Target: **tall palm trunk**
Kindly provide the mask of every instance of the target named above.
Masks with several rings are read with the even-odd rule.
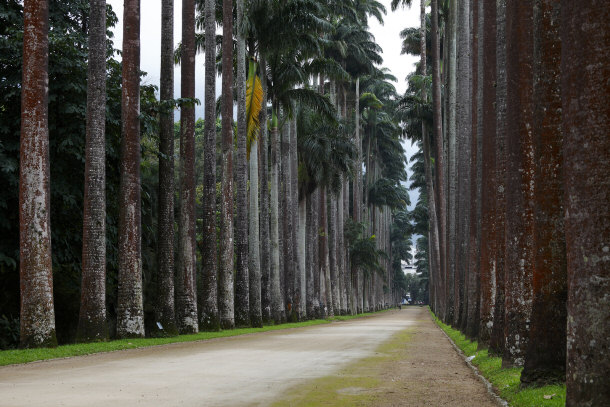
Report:
[[[481,196],[481,216],[480,287],[481,291],[480,310],[479,342],[484,346],[488,346],[494,322],[496,275],[495,255],[497,242],[494,233],[495,229],[494,222],[496,210],[496,187],[497,183],[496,170],[496,151],[495,146],[496,136],[496,112],[493,105],[496,100],[494,84],[496,77],[496,5],[493,1],[483,5],[483,46],[480,50],[483,54],[483,61],[482,124],[483,141],[482,146],[482,190],[487,192]]]
[[[200,318],[201,329],[214,331],[220,329],[220,323],[218,305],[218,279],[217,262],[218,258],[216,224],[216,144],[215,85],[216,81],[215,66],[216,53],[215,30],[215,0],[205,0],[205,111],[204,134],[204,172],[203,177],[204,211],[203,228],[205,232],[203,241],[202,258],[202,272],[203,276],[199,298]]]
[[[290,170],[290,185],[291,205],[292,225],[290,238],[292,243],[292,255],[294,272],[293,273],[293,310],[294,318],[298,320],[302,317],[302,313],[304,309],[301,305],[303,297],[301,291],[304,286],[304,272],[298,259],[298,241],[299,219],[298,182],[298,166],[297,143],[297,132],[296,105],[293,105],[294,116],[290,123],[291,130],[290,135],[289,151],[291,172]]]
[[[235,301],[235,318],[237,326],[250,326],[249,304],[248,233],[247,167],[246,148],[246,70],[245,40],[243,32],[244,0],[236,0],[237,14],[236,34],[237,40],[237,76],[236,80],[237,92],[237,129],[236,182],[236,211],[235,234],[236,266]]]
[[[167,110],[160,113],[159,148],[159,195],[158,199],[159,215],[157,234],[158,243],[157,252],[158,273],[157,280],[158,303],[156,307],[156,320],[160,323],[165,334],[174,335],[178,333],[175,318],[174,280],[174,124],[173,109],[167,108]],[[174,0],[164,0],[162,4],[161,59],[160,101],[168,101],[173,100],[174,84],[174,60],[173,55],[174,21]]]
[[[144,336],[144,319],[142,281],[141,241],[140,157],[140,125],[139,121],[140,105],[139,85],[140,55],[140,0],[124,0],[122,83],[122,133],[119,204],[119,238],[117,332],[118,338],[139,337]]]
[[[285,321],[285,310],[282,295],[280,277],[280,258],[279,235],[279,199],[278,195],[279,189],[279,176],[278,172],[279,162],[278,139],[279,135],[278,125],[277,108],[275,102],[272,113],[271,136],[271,155],[270,160],[271,168],[270,175],[271,181],[270,218],[270,239],[271,243],[270,247],[271,251],[270,256],[270,281],[271,315],[276,325]]]
[[[466,325],[464,331],[467,337],[474,339],[478,336],[480,320],[480,285],[481,245],[482,185],[482,168],[483,164],[482,153],[483,131],[483,50],[483,1],[477,0],[472,3],[472,29],[473,33],[472,44],[472,126],[473,132],[471,140],[471,175],[470,216],[469,258],[468,301],[466,312]]]
[[[106,0],[93,0],[90,5],[89,30],[89,43],[87,105],[87,125],[86,138],[85,181],[83,225],[83,258],[81,292],[81,303],[77,333],[77,341],[94,341],[105,340],[108,335],[106,323],[105,287],[106,279],[106,247],[105,230],[106,212],[105,189],[105,122],[106,78]]]
[[[327,190],[327,187],[323,186],[320,189],[319,206],[320,210],[319,215],[319,271],[320,301],[321,301],[320,310],[320,317],[333,316],[332,303],[332,297],[330,283],[328,232]]]
[[[329,199],[328,212],[328,235],[329,258],[330,292],[332,299],[331,305],[334,314],[339,314],[340,310],[339,289],[337,245],[337,196],[331,192]]]
[[[259,203],[258,160],[258,140],[253,140],[251,144],[249,167],[250,184],[249,199],[249,232],[249,278],[249,306],[250,322],[253,327],[263,327],[261,304],[261,283],[260,248]]]
[[[223,0],[223,29],[222,52],[222,150],[221,177],[222,181],[221,198],[220,252],[219,283],[219,302],[220,324],[223,329],[231,329],[235,327],[234,314],[234,292],[233,281],[234,263],[233,228],[233,154],[233,52],[233,25],[232,0]]]
[[[307,316],[306,312],[307,284],[307,253],[306,249],[307,231],[307,198],[302,196],[298,202],[298,250],[297,255],[299,267],[299,275],[297,276],[298,284],[295,284],[295,292],[298,287],[299,303],[298,301],[299,313],[299,319],[304,320]]]
[[[444,171],[445,165],[443,148],[441,100],[440,55],[440,39],[438,21],[438,0],[432,0],[431,5],[432,57],[432,97],[433,119],[433,133],[435,148],[435,173],[436,177],[435,188],[435,200],[437,204],[437,218],[439,238],[439,269],[435,274],[436,278],[435,287],[437,293],[440,293],[445,274],[446,262],[446,246],[445,242],[446,238],[446,210],[444,197],[445,195],[445,188]],[[435,312],[440,315],[440,303],[436,303],[435,307]]]
[[[448,94],[447,131],[448,178],[447,203],[447,254],[448,264],[446,282],[446,292],[447,312],[445,316],[446,322],[451,323],[453,320],[456,300],[454,294],[456,270],[456,244],[457,240],[456,221],[456,185],[457,181],[456,174],[456,96],[457,75],[456,71],[457,63],[457,49],[456,45],[457,21],[457,0],[450,0],[450,6],[447,26],[448,32],[448,47],[449,51]]]
[[[340,311],[341,315],[346,315],[349,307],[348,305],[347,296],[348,288],[346,282],[346,249],[344,241],[344,192],[346,182],[343,175],[342,177],[341,187],[337,199],[337,228],[336,232],[337,238],[337,261],[339,285],[339,293],[341,306]]]
[[[20,226],[20,347],[57,346],[53,297],[50,216],[48,110],[48,32],[49,28],[48,1],[25,0],[24,4],[23,61],[20,155],[19,220]]]
[[[610,318],[610,299],[608,282],[610,278],[610,207],[607,202],[610,188],[610,105],[610,31],[607,23],[610,18],[610,8],[607,2],[602,3],[590,0],[574,2],[562,0],[561,5],[561,24],[562,52],[561,75],[564,146],[565,226],[567,248],[568,270],[567,381],[566,406],[607,405],[610,399],[610,387],[608,383],[610,341],[607,322]]]
[[[527,343],[527,348],[523,348],[525,362],[521,377],[523,384],[534,381],[543,382],[565,379],[566,334],[567,310],[565,305],[567,297],[567,278],[564,221],[563,159],[562,152],[563,144],[561,126],[561,89],[560,76],[561,42],[559,29],[560,17],[560,8],[555,1],[537,0],[534,4],[533,22],[534,44],[534,65],[533,98],[536,102],[533,111],[534,174],[533,213],[533,259],[531,313]],[[510,341],[514,334],[510,333],[505,349],[505,364],[517,364],[522,360],[513,360]],[[521,320],[528,315],[518,314]],[[507,318],[509,309],[507,300]],[[521,307],[514,307],[517,312]],[[506,332],[510,329],[507,323]],[[522,326],[525,321],[519,321]]]
[[[176,288],[177,322],[180,333],[193,333],[198,332],[198,323],[196,289],[196,273],[195,206],[196,191],[195,178],[195,112],[194,105],[189,106],[181,106],[180,113],[180,207],[178,228],[179,232],[178,253],[178,264]],[[181,63],[181,98],[195,98],[195,5],[194,0],[182,0],[182,39],[183,53]]]
[[[315,318],[315,312],[316,312],[314,296],[315,295],[314,278],[316,263],[314,257],[314,249],[317,245],[317,232],[315,229],[314,217],[316,216],[314,195],[315,191],[306,196],[306,205],[307,209],[306,222],[306,267],[306,308],[307,318],[311,319]]]
[[[263,106],[260,119],[261,125],[261,135],[260,164],[259,168],[260,174],[260,235],[261,257],[261,305],[263,322],[268,324],[271,320],[270,270],[270,241],[269,180],[268,151],[267,110],[267,93],[266,64],[265,60],[261,55],[260,64],[263,94]]]
[[[497,311],[494,322],[496,326],[504,324],[503,333],[496,335],[504,340],[497,342],[493,332],[490,347],[504,356],[504,365],[522,365],[525,348],[530,324],[532,271],[534,263],[534,246],[533,242],[534,230],[533,208],[534,190],[534,148],[532,134],[534,100],[532,91],[533,87],[533,0],[518,2],[506,1],[506,42],[507,56],[506,73],[507,77],[506,146],[506,217],[505,222],[506,238],[504,275],[506,284],[503,291],[497,288],[498,298],[504,294],[504,319],[499,319]],[[519,62],[512,60],[518,58]]]
[[[286,318],[291,321],[295,321],[299,318],[294,312],[294,296],[295,270],[294,248],[292,236],[294,229],[293,221],[294,219],[294,213],[292,201],[292,177],[291,172],[292,168],[290,156],[290,142],[292,130],[290,117],[285,117],[286,123],[282,136],[281,147],[281,162],[280,183],[282,191],[281,205],[282,223],[282,248],[283,266],[282,273],[284,277],[284,294],[286,314]]]

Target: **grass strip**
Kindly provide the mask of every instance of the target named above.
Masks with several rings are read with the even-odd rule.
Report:
[[[521,388],[520,383],[521,368],[501,368],[502,358],[488,355],[487,349],[477,350],[478,342],[467,339],[464,334],[441,321],[431,312],[432,316],[437,324],[468,357],[475,356],[470,362],[477,367],[481,375],[491,382],[497,394],[508,402],[510,406],[517,407],[546,406],[565,406],[566,394],[566,384],[549,385],[536,388]]]
[[[196,334],[182,335],[170,337],[146,338],[138,338],[64,345],[53,348],[19,349],[15,350],[0,350],[0,366],[25,363],[37,361],[85,355],[97,353],[108,352],[177,343],[199,341],[270,331],[311,326],[330,323],[334,321],[344,321],[373,315],[379,312],[354,315],[338,316],[325,319],[319,319],[293,323],[288,323],[277,325],[268,325],[261,328],[243,328],[213,332],[201,332]]]

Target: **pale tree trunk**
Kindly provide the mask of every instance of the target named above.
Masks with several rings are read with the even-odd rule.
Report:
[[[306,280],[307,274],[306,270],[307,264],[306,240],[307,238],[307,198],[302,196],[298,203],[298,240],[297,253],[299,268],[299,274],[297,278],[298,282],[299,296],[299,300],[298,304],[299,308],[299,319],[303,320],[307,317],[306,312],[307,284]]]
[[[343,175],[342,177],[341,188],[337,197],[337,231],[336,229],[337,243],[336,251],[339,285],[340,309],[340,315],[346,315],[348,307],[346,294],[347,292],[346,277],[345,258],[344,231],[344,189],[345,181]]]
[[[48,1],[39,1],[25,0],[24,5],[23,62],[20,151],[19,219],[20,225],[20,346],[24,348],[50,346],[56,346],[51,248],[49,164],[48,97],[48,37],[49,25],[48,18],[49,6]]]
[[[117,329],[117,338],[144,337],[144,319],[142,281],[141,243],[140,158],[140,125],[139,121],[140,105],[139,85],[140,55],[140,0],[125,0],[124,4],[122,70],[122,133],[119,204],[119,237]]]
[[[290,123],[291,130],[290,135],[289,153],[290,157],[290,185],[291,205],[292,225],[290,238],[292,243],[293,277],[293,311],[294,319],[298,320],[302,318],[302,314],[304,309],[301,305],[303,298],[301,291],[303,286],[304,273],[298,258],[298,241],[299,219],[298,181],[298,166],[297,135],[296,105],[293,105],[294,116]]]
[[[292,199],[292,177],[291,173],[292,167],[290,157],[290,142],[292,130],[291,121],[287,116],[281,144],[281,168],[282,206],[282,239],[283,259],[284,293],[286,313],[286,318],[291,321],[295,322],[298,318],[294,311],[294,297],[295,269],[294,248],[292,236],[294,227],[293,223],[294,217],[294,213]]]
[[[268,324],[271,320],[270,272],[270,247],[269,196],[269,177],[268,154],[267,107],[267,95],[266,64],[264,59],[261,55],[260,61],[261,81],[263,92],[263,107],[260,118],[261,126],[261,137],[260,160],[259,170],[260,176],[260,242],[261,258],[260,262],[261,268],[261,305],[263,322]]]
[[[218,276],[217,266],[218,262],[216,220],[216,143],[215,86],[216,82],[215,65],[216,54],[215,31],[215,0],[205,0],[205,100],[204,147],[203,202],[204,211],[203,226],[204,234],[202,256],[202,272],[203,276],[199,298],[200,312],[200,325],[202,329],[215,331],[220,329],[220,323],[218,307]]]
[[[177,322],[180,333],[198,333],[197,303],[196,294],[196,272],[195,209],[196,188],[195,177],[195,111],[194,106],[184,106],[180,107],[180,207],[178,228],[179,232],[176,291]],[[182,41],[181,78],[181,98],[195,98],[195,5],[194,0],[182,0]]]
[[[313,255],[312,259],[313,287],[313,317],[318,319],[321,315],[321,305],[320,272],[320,259],[321,255],[320,250],[320,198],[321,192],[319,186],[313,193],[312,202],[313,215],[312,220],[312,230],[313,234],[312,245]]]
[[[314,256],[314,248],[317,244],[314,220],[315,213],[314,206],[315,201],[314,198],[315,191],[306,196],[306,206],[307,210],[306,219],[306,240],[305,244],[306,266],[306,313],[308,319],[315,319],[314,284],[315,265]]]
[[[321,313],[321,317],[333,316],[332,303],[332,296],[330,284],[328,233],[327,189],[327,187],[322,186],[320,188],[319,209],[320,207],[319,218],[320,225],[319,230],[319,269],[320,291],[320,297],[321,304],[320,309]]]
[[[479,51],[483,53],[482,108],[482,190],[487,192],[481,196],[481,234],[480,263],[480,310],[479,343],[483,346],[488,346],[494,322],[496,275],[496,263],[495,254],[497,250],[497,243],[494,232],[495,228],[494,221],[496,212],[497,196],[496,151],[495,143],[498,136],[496,130],[496,111],[493,106],[496,101],[496,89],[493,85],[496,79],[496,5],[493,1],[483,5],[483,46]]]
[[[221,175],[222,183],[221,190],[220,259],[218,280],[220,324],[222,329],[233,329],[235,325],[234,314],[234,289],[233,279],[234,263],[233,226],[234,193],[233,188],[233,88],[233,27],[232,0],[224,0],[223,5],[223,30],[222,53],[222,150]]]
[[[562,0],[561,5],[562,62],[561,67],[562,105],[564,142],[565,232],[567,246],[568,298],[566,406],[595,406],[608,405],[610,401],[610,389],[608,375],[610,367],[608,324],[610,317],[610,207],[607,202],[610,188],[610,103],[610,31],[608,24],[610,17],[610,4],[588,0],[576,2]]]
[[[156,319],[161,325],[164,333],[168,335],[174,335],[178,333],[175,317],[174,274],[174,125],[173,108],[167,106],[165,111],[160,112],[159,149],[159,194],[158,201],[159,208],[157,236],[158,241],[157,254],[158,271],[157,280],[157,287],[158,303],[156,307]],[[164,0],[162,4],[161,59],[160,96],[161,102],[173,100],[174,84],[174,60],[173,55],[174,21],[174,0]]]
[[[556,1],[536,0],[533,4],[533,86],[532,97],[535,102],[532,110],[534,165],[533,172],[534,190],[530,197],[534,204],[533,214],[531,302],[531,317],[518,305],[512,307],[519,323],[516,327],[509,327],[509,302],[507,294],[507,340],[504,357],[504,365],[519,365],[524,357],[514,358],[512,349],[519,349],[525,356],[524,368],[521,375],[522,383],[542,383],[565,380],[567,297],[567,278],[564,222],[563,159],[562,155],[560,62],[561,58],[561,41],[559,29],[560,9]],[[528,334],[527,347],[520,348],[513,342],[515,334],[512,328]],[[529,319],[529,331],[523,328],[525,318]]]
[[[337,240],[337,196],[331,192],[329,197],[328,216],[328,222],[329,226],[328,230],[329,236],[328,240],[330,277],[330,291],[332,299],[331,305],[333,313],[340,314],[339,285],[338,271]]]
[[[279,199],[278,195],[279,189],[279,176],[278,172],[279,162],[278,139],[279,135],[278,126],[277,109],[274,103],[271,133],[271,154],[270,161],[271,167],[270,176],[271,180],[270,221],[270,246],[271,250],[270,261],[270,281],[271,315],[276,325],[285,321],[285,312],[281,289],[280,278],[280,258],[279,235],[279,212],[278,214]]]
[[[236,209],[235,232],[236,269],[235,282],[235,321],[237,326],[250,326],[249,299],[248,234],[247,166],[246,149],[246,69],[245,40],[243,32],[244,6],[244,0],[236,0],[237,14],[236,32],[237,42],[237,75],[236,79],[237,95],[237,150],[235,167],[236,173]]]
[[[341,233],[342,244],[343,248],[344,276],[344,282],[346,301],[349,312],[352,315],[356,313],[356,306],[352,281],[349,252],[345,238],[345,227],[346,221],[349,216],[349,182],[346,176],[343,183],[343,196],[342,200],[343,210],[343,219]]]
[[[250,322],[253,327],[263,327],[261,304],[261,283],[260,252],[260,244],[259,235],[260,231],[259,222],[259,193],[258,170],[258,139],[252,141],[251,145],[249,167],[250,184],[249,199],[249,267],[249,304]]]
[[[105,230],[106,212],[105,189],[105,131],[106,69],[106,0],[93,0],[90,5],[89,30],[89,43],[87,103],[87,115],[84,199],[82,265],[81,303],[77,333],[77,341],[81,342],[105,340],[108,336],[106,321],[105,289],[106,277],[106,247]]]

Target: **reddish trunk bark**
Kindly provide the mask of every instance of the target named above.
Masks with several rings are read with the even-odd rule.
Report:
[[[610,319],[610,178],[610,69],[610,3],[588,0],[576,2],[563,0],[561,4],[562,65],[561,74],[564,147],[565,225],[567,252],[568,288],[567,361],[567,406],[601,406],[610,404],[610,337],[609,333]]]
[[[534,187],[534,153],[532,133],[534,100],[533,95],[533,64],[534,60],[533,33],[533,0],[511,1],[506,2],[506,44],[507,54],[506,73],[507,77],[506,146],[506,159],[505,194],[506,198],[505,241],[504,331],[494,347],[503,357],[504,366],[523,365],[523,356],[527,342],[531,311],[531,290],[532,270],[534,266],[534,236],[533,209]]]
[[[522,383],[535,383],[539,384],[565,379],[567,279],[563,214],[562,153],[560,69],[561,45],[559,30],[560,11],[558,2],[553,0],[536,0],[534,8],[534,99],[536,103],[533,118],[534,160],[536,164],[534,171],[534,261],[532,287],[533,291],[530,329],[525,356],[525,365],[521,377]],[[510,363],[513,355],[508,345],[505,352],[505,358]]]
[[[144,320],[142,282],[141,242],[140,158],[140,125],[139,120],[140,106],[139,83],[140,61],[140,0],[125,0],[124,5],[122,78],[122,136],[119,205],[119,272],[117,322],[117,337],[123,338],[144,336]]]
[[[20,242],[20,292],[21,296],[20,313],[20,347],[56,346],[55,323],[53,295],[50,216],[48,110],[48,1],[25,0],[24,5],[23,70],[22,89],[19,202]]]

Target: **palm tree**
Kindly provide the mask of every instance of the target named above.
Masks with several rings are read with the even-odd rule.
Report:
[[[219,293],[219,302],[220,324],[223,329],[231,329],[235,327],[234,311],[233,264],[234,260],[233,233],[233,124],[232,118],[233,114],[233,26],[232,0],[224,0],[223,6],[222,70],[222,150],[221,173],[222,184],[221,191],[220,258],[219,281],[218,287]]]
[[[249,249],[248,238],[248,214],[247,183],[248,177],[246,151],[247,126],[246,119],[246,72],[245,37],[243,24],[244,16],[244,0],[236,0],[237,16],[236,25],[237,49],[237,75],[236,79],[237,97],[237,152],[235,161],[236,177],[236,207],[235,234],[235,258],[236,262],[235,289],[235,312],[236,326],[250,326],[249,296],[248,253]]]
[[[90,5],[89,28],[88,88],[87,95],[87,132],[85,182],[83,225],[83,258],[81,292],[81,304],[77,334],[77,341],[105,340],[108,335],[106,324],[105,286],[106,282],[106,247],[105,224],[106,219],[105,184],[105,127],[106,71],[106,0],[93,0]]]
[[[165,333],[172,335],[178,333],[175,318],[174,281],[174,149],[173,98],[174,84],[173,69],[174,59],[173,55],[174,7],[174,0],[165,0],[162,3],[161,56],[160,99],[166,110],[160,113],[159,148],[159,209],[157,261],[158,265],[157,290],[159,300],[156,309],[156,319],[162,326]],[[171,102],[171,107],[167,104]]]
[[[215,64],[216,60],[215,15],[215,0],[205,0],[204,12],[205,28],[205,110],[204,175],[203,187],[204,193],[204,217],[203,221],[205,234],[203,241],[202,260],[203,260],[202,271],[203,276],[199,298],[200,304],[200,325],[203,330],[220,330],[220,321],[218,303],[218,277],[217,262],[218,258],[216,224],[216,124],[215,89],[216,75]]]
[[[198,318],[196,292],[197,288],[196,281],[195,200],[196,191],[195,178],[195,111],[193,103],[181,105],[180,114],[180,211],[178,227],[179,231],[177,284],[176,285],[177,319],[178,327],[181,333],[193,333],[198,332]],[[181,67],[181,97],[191,99],[195,97],[195,4],[194,0],[182,0],[182,44]]]
[[[117,337],[122,338],[144,336],[144,318],[142,284],[141,239],[140,160],[139,89],[140,49],[140,0],[124,0],[122,82],[122,135],[119,204],[119,277],[117,319]]]
[[[607,404],[610,399],[610,391],[607,385],[610,361],[607,355],[609,344],[607,325],[603,321],[608,321],[610,310],[608,290],[609,251],[610,231],[609,225],[610,211],[607,200],[610,187],[608,175],[610,168],[609,107],[610,83],[608,79],[608,42],[610,37],[607,22],[610,17],[610,9],[605,5],[588,0],[576,3],[567,1],[561,1],[561,26],[562,49],[561,58],[562,116],[565,199],[565,230],[568,265],[568,298],[566,404],[575,406]],[[590,70],[589,66],[598,66],[601,70]]]
[[[21,326],[20,346],[27,347],[56,346],[55,321],[53,298],[49,189],[48,98],[48,1],[25,0],[24,6],[23,70],[21,124],[19,209],[20,234],[20,277],[21,299],[20,322]]]

